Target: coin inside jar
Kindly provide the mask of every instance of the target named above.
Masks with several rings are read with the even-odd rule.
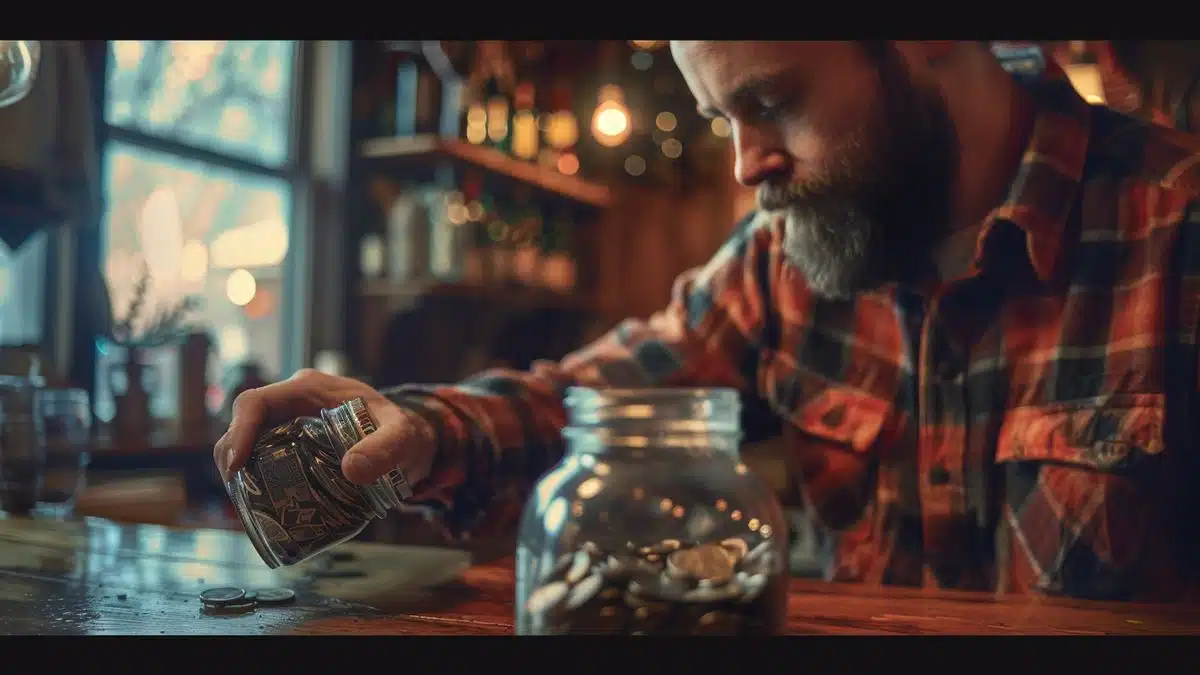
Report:
[[[718,545],[704,544],[693,548],[677,550],[667,557],[667,569],[670,575],[677,577],[689,577],[699,580],[709,580],[715,582],[722,582],[731,578],[735,570],[735,560],[728,550]]]

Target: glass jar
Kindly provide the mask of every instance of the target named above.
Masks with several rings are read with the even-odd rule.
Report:
[[[47,389],[38,390],[35,401],[36,415],[41,422],[44,435],[44,476],[37,508],[37,514],[59,519],[69,517],[73,512],[76,501],[86,486],[86,474],[90,456],[88,452],[91,433],[91,408],[87,392],[79,389]]]
[[[518,538],[516,589],[516,629],[518,634],[778,634],[785,626],[788,586],[786,559],[787,528],[780,505],[770,488],[739,461],[740,402],[736,391],[717,389],[597,390],[574,388],[568,390],[567,452],[562,461],[540,480],[525,508]]]
[[[363,399],[357,398],[333,408],[322,410],[319,417],[300,417],[270,430],[258,439],[245,466],[231,477],[226,488],[247,535],[266,564],[272,568],[299,563],[358,535],[372,519],[381,518],[413,494],[402,472],[396,469],[369,485],[357,485],[345,478],[340,469],[342,457],[355,444],[376,428]]]

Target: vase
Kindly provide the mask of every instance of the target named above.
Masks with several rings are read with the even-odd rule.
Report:
[[[114,364],[109,372],[109,386],[114,396],[115,414],[113,420],[113,426],[118,437],[125,441],[139,441],[147,439],[152,429],[152,420],[150,402],[157,389],[158,381],[157,365],[149,362],[145,350],[137,348],[129,348],[123,363]]]

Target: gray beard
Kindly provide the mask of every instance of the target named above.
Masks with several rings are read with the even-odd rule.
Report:
[[[876,259],[874,248],[879,245],[875,223],[856,207],[842,207],[837,214],[821,213],[803,206],[790,206],[782,211],[785,216],[784,253],[789,261],[803,276],[810,290],[820,297],[837,300],[850,298],[859,292],[870,289],[879,279],[879,272],[871,265]]]

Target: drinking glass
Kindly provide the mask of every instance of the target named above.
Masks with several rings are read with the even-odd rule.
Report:
[[[0,510],[16,516],[28,516],[34,510],[41,493],[45,469],[45,446],[41,421],[34,411],[37,387],[26,379],[8,376],[0,376]]]
[[[40,495],[33,515],[57,519],[69,518],[73,512],[76,501],[86,485],[86,474],[90,456],[91,408],[87,392],[79,389],[59,389],[47,388],[38,390],[35,397],[36,414],[42,425],[44,446],[44,473]]]

